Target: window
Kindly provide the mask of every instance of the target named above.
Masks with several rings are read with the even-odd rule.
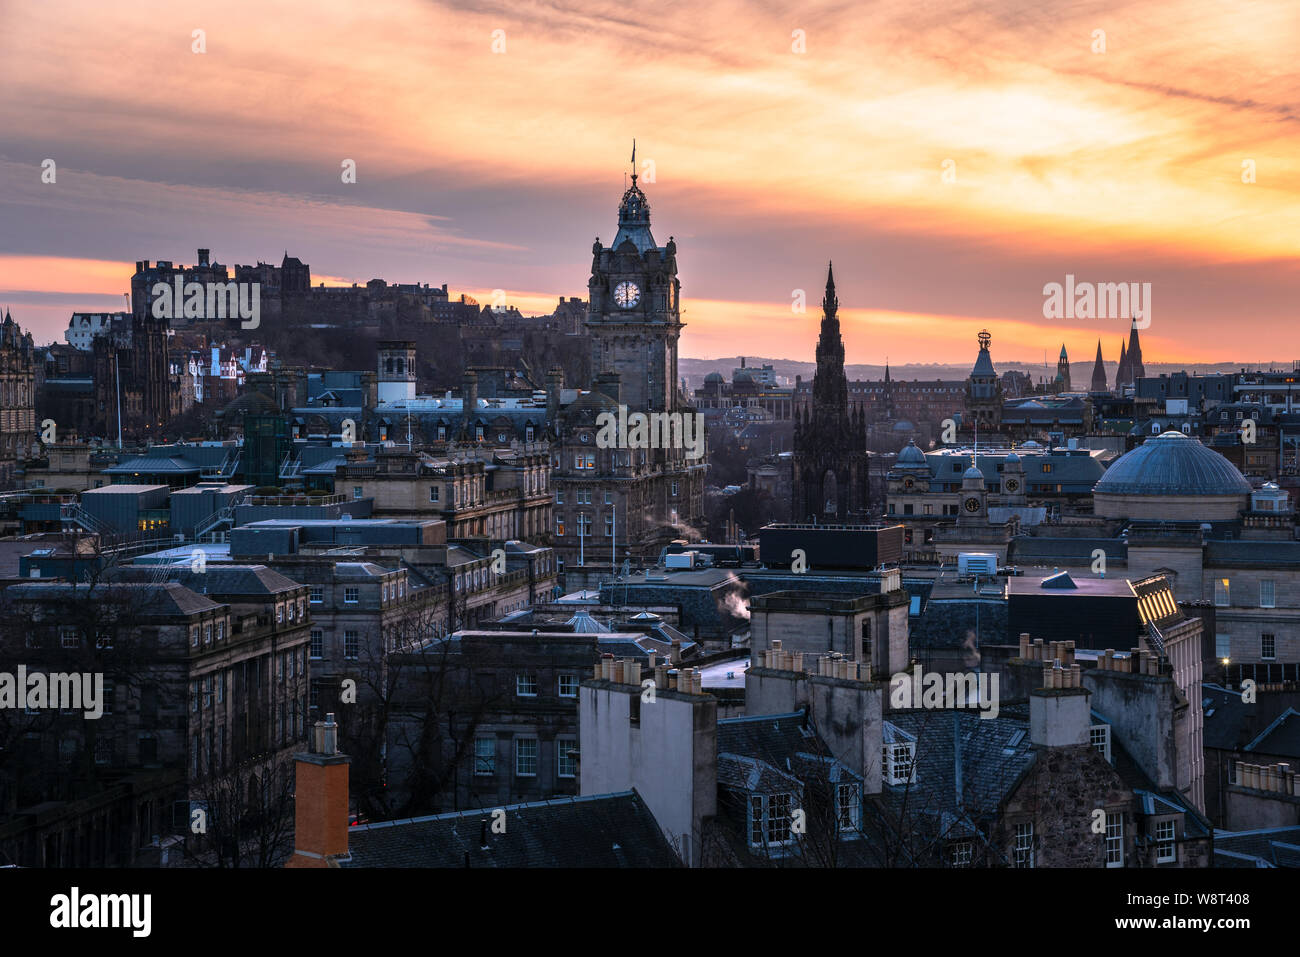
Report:
[[[578,676],[575,674],[561,674],[559,677],[559,695],[562,697],[577,697],[578,693]]]
[[[1261,658],[1266,659],[1271,659],[1275,658],[1275,635],[1271,633],[1261,633]]]
[[[191,710],[195,712],[200,710],[200,683],[196,680],[190,683],[191,691]]]
[[[671,484],[671,496],[676,498],[679,494],[679,482],[673,481]]]
[[[1108,725],[1095,725],[1090,727],[1090,743],[1109,763],[1111,759],[1110,744],[1110,729]]]
[[[217,623],[217,632],[216,634],[217,640],[224,640],[225,636],[225,620],[223,619]]]
[[[284,615],[285,609],[283,603],[278,603],[276,607],[276,615],[277,623],[284,623]]]
[[[344,588],[344,600],[346,604],[354,604],[359,602],[359,587],[355,586],[350,586]]]
[[[606,491],[604,494],[604,500],[605,504],[613,504],[613,499],[612,492]]]
[[[855,830],[859,826],[860,788],[856,783],[849,783],[836,785],[836,810],[838,827],[842,830]]]
[[[1156,822],[1155,835],[1157,843],[1157,861],[1163,863],[1176,861],[1175,828],[1175,822],[1171,820]]]
[[[193,647],[198,647],[199,643],[200,629],[198,625],[191,626],[191,643]]]
[[[214,700],[213,683],[213,675],[207,675],[202,680],[203,709],[211,709]]]
[[[568,752],[577,750],[577,739],[570,737],[556,738],[557,760],[557,778],[576,778],[577,764],[575,758]]]
[[[439,500],[439,486],[429,486],[429,501],[436,504]]]
[[[319,659],[323,657],[323,629],[312,629],[310,633],[310,658]]]
[[[1123,847],[1123,812],[1106,812],[1106,868],[1122,867],[1124,862]]]
[[[1275,580],[1260,580],[1260,599],[1259,603],[1261,608],[1275,608]]]
[[[871,622],[869,618],[862,622],[861,629],[861,661],[869,663],[872,661],[872,651]]]
[[[358,500],[362,498],[363,494],[363,487],[357,486],[352,488],[353,494],[353,499]]]
[[[914,742],[902,742],[883,745],[884,757],[883,765],[887,783],[894,785],[904,785],[910,783],[915,783]]]
[[[355,630],[347,630],[345,633],[345,658],[354,660],[359,657],[359,633]]]
[[[952,845],[951,852],[951,865],[954,867],[966,867],[970,866],[972,858],[972,844],[969,842],[960,842]]]
[[[614,530],[614,519],[612,515],[605,515],[604,522],[605,529],[604,534],[607,538],[612,537]]]
[[[216,699],[219,704],[224,702],[225,698],[226,677],[224,671],[215,676],[216,692]]]
[[[1041,468],[1041,472],[1045,474],[1052,473],[1053,469],[1053,463],[1042,463]]]
[[[318,604],[323,603],[324,586],[314,585],[309,588],[310,602],[314,604]]]
[[[1230,580],[1225,578],[1215,580],[1215,586],[1214,602],[1217,607],[1226,607],[1230,605]]]
[[[1220,660],[1230,658],[1230,635],[1223,633],[1217,633],[1215,637],[1215,654]]]
[[[515,769],[516,776],[537,776],[537,765],[538,743],[537,739],[532,737],[516,738]]]
[[[517,676],[516,692],[518,696],[526,696],[533,697],[537,695],[537,683],[535,675],[527,674]]]
[[[291,623],[294,619],[295,613],[295,603],[291,601],[287,603],[287,618]]]
[[[761,796],[751,796],[750,845],[761,846],[763,842],[763,823],[764,819],[763,800]]]
[[[80,644],[78,632],[76,626],[65,626],[59,627],[60,641],[61,647],[66,649],[77,648]]]
[[[475,739],[475,776],[493,776],[496,772],[496,743],[495,738],[487,737],[480,737]]]
[[[1013,866],[1020,868],[1032,868],[1034,864],[1034,826],[1032,822],[1016,824],[1015,842],[1013,850]]]
[[[792,796],[788,793],[772,794],[768,799],[767,832],[767,844],[783,844],[791,840],[792,808]]]
[[[276,676],[278,681],[284,681],[284,674],[285,656],[282,654],[278,656],[277,661]]]
[[[564,504],[564,494],[563,489],[557,488],[555,492],[555,504]]]

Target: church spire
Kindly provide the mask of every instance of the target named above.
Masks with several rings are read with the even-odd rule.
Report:
[[[1104,364],[1100,340],[1098,340],[1095,361],[1090,384],[1090,391],[1095,393],[1108,391],[1108,384],[1107,375]]]

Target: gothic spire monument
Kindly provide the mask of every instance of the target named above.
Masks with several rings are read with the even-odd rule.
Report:
[[[860,409],[849,409],[848,385],[844,367],[844,352],[832,266],[828,264],[828,272],[819,339],[816,349],[817,365],[813,381],[811,399],[796,417],[793,442],[792,521],[825,524],[859,524],[869,519],[868,467],[865,424]]]

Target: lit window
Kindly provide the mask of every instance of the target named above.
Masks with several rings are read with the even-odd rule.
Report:
[[[1225,578],[1215,580],[1215,586],[1214,602],[1217,607],[1228,607],[1230,604],[1230,580]]]
[[[536,776],[537,770],[538,740],[534,737],[516,738],[515,772],[517,776]]]
[[[1171,820],[1156,822],[1157,861],[1163,863],[1176,861],[1175,828],[1175,822]]]

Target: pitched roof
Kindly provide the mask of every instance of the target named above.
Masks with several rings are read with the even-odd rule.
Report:
[[[1215,867],[1300,867],[1300,826],[1294,826],[1235,832],[1216,829],[1214,833]]]
[[[348,831],[350,858],[342,867],[417,867],[492,868],[555,867],[616,868],[676,867],[681,865],[659,825],[635,790],[598,796],[572,797],[505,806],[505,833],[492,833],[493,809],[481,809],[353,827]]]

